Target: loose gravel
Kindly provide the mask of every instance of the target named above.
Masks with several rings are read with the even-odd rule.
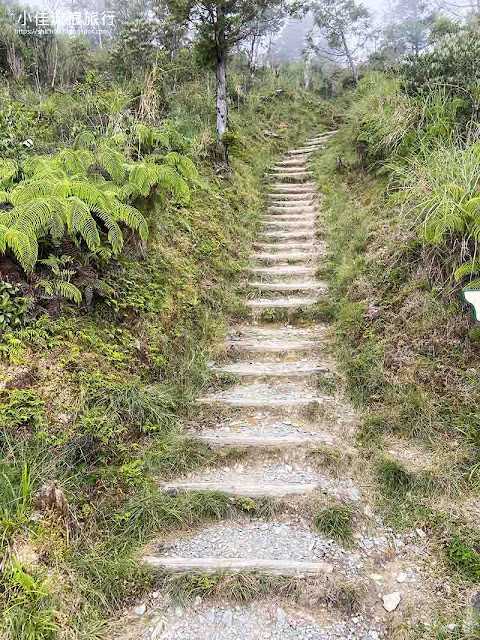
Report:
[[[179,539],[164,548],[164,555],[188,558],[202,557],[253,558],[300,561],[324,561],[336,563],[336,570],[348,575],[356,575],[365,565],[360,552],[348,551],[332,540],[323,538],[305,527],[279,522],[247,521],[234,523],[226,523],[211,525],[205,528],[199,533],[187,539]]]

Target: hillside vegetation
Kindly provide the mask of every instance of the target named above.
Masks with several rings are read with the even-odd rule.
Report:
[[[479,375],[480,332],[472,320],[470,308],[461,300],[461,287],[477,287],[480,195],[477,106],[469,90],[474,80],[473,48],[464,48],[464,37],[473,37],[470,28],[456,36],[449,36],[429,53],[404,66],[399,73],[372,73],[362,79],[345,114],[346,125],[316,165],[324,199],[329,254],[326,277],[330,278],[331,296],[326,312],[332,318],[336,349],[346,377],[347,388],[362,417],[358,437],[377,487],[378,503],[394,527],[422,527],[436,541],[442,570],[455,573],[465,587],[480,580],[480,531],[478,527],[478,504],[480,473]],[[452,76],[465,86],[450,83]]]
[[[168,117],[146,118],[141,114],[148,98],[155,107],[156,93],[138,98],[128,87],[78,86],[74,93],[40,99],[23,89],[15,100],[4,91],[1,100],[15,116],[7,121],[7,133],[19,141],[35,127],[35,152],[19,146],[1,160],[0,266],[1,442],[0,540],[3,562],[0,630],[6,638],[104,638],[107,620],[150,585],[151,575],[134,561],[135,549],[152,534],[244,509],[225,495],[205,492],[173,498],[156,487],[175,472],[218,462],[212,449],[182,434],[182,424],[189,416],[191,401],[208,381],[208,353],[223,333],[225,316],[245,313],[237,295],[239,279],[246,262],[262,201],[260,182],[270,157],[309,130],[332,122],[332,107],[299,87],[295,68],[278,76],[267,73],[231,116],[230,169],[212,163],[211,104],[203,102],[203,79],[183,85]],[[264,135],[264,130],[279,131],[280,138]]]

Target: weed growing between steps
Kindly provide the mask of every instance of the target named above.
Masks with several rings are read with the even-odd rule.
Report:
[[[382,175],[373,176],[362,169],[346,130],[329,143],[326,153],[315,160],[314,166],[321,188],[328,246],[326,277],[329,283],[334,348],[349,396],[359,415],[358,443],[368,464],[365,468],[376,483],[376,506],[390,525],[399,529],[421,528],[438,553],[439,573],[451,572],[458,580],[459,590],[480,582],[477,570],[480,547],[480,529],[478,525],[479,474],[478,403],[480,396],[478,369],[480,353],[469,312],[461,302],[459,293],[440,283],[432,266],[432,253],[420,245],[402,228],[398,204],[388,196],[388,183]],[[463,607],[463,597],[456,599],[457,607]]]
[[[123,257],[102,276],[117,293],[81,311],[67,305],[57,319],[44,315],[24,327],[11,330],[0,338],[0,418],[2,462],[0,466],[0,551],[9,561],[0,585],[0,635],[8,640],[32,637],[53,640],[60,637],[68,640],[105,638],[106,621],[152,585],[152,574],[139,565],[134,553],[154,534],[186,528],[207,520],[246,514],[266,517],[277,508],[270,500],[233,499],[220,493],[202,492],[172,496],[159,491],[162,482],[176,474],[206,465],[220,464],[237,452],[217,452],[183,433],[182,423],[197,416],[192,401],[208,383],[207,359],[223,331],[226,318],[242,311],[236,291],[263,203],[260,191],[263,173],[275,154],[284,150],[307,129],[319,128],[315,98],[290,95],[260,105],[244,116],[233,114],[232,173],[220,173],[206,162],[199,166],[202,185],[194,191],[188,207],[161,201],[154,204],[161,210],[147,248],[130,247]],[[265,138],[261,130],[278,128],[282,122],[282,140]],[[49,489],[42,499],[38,493],[43,485]]]
[[[362,598],[361,588],[349,582],[340,582],[330,579],[325,580],[309,578],[303,579],[280,576],[266,576],[249,572],[230,575],[220,574],[209,575],[187,573],[173,574],[167,573],[155,575],[155,589],[169,595],[176,605],[191,602],[197,597],[224,600],[235,603],[244,604],[275,596],[279,599],[302,603],[310,602],[316,605],[321,602],[339,608],[348,615],[352,615],[360,610]]]

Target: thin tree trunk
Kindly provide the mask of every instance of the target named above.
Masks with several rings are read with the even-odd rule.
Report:
[[[343,33],[342,33],[341,37],[344,48],[345,53],[350,67],[354,76],[355,83],[358,84],[359,80],[358,73],[355,63],[351,54],[345,37]]]
[[[228,161],[227,146],[224,139],[228,124],[227,102],[226,83],[226,55],[225,52],[217,54],[216,75],[216,82],[217,80],[216,91],[217,134],[223,159],[226,163]]]

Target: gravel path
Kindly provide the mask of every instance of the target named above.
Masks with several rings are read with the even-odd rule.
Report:
[[[385,637],[380,630],[379,626],[361,616],[347,616],[341,621],[319,623],[313,616],[286,610],[272,603],[264,603],[237,607],[219,606],[208,608],[202,607],[200,611],[191,613],[186,617],[182,608],[177,608],[175,614],[164,624],[159,625],[161,631],[157,637],[150,634],[145,637],[151,640],[212,640],[361,640],[379,640]]]
[[[165,555],[189,558],[200,557],[225,557],[274,559],[279,560],[315,561],[319,560],[331,562],[335,560],[338,564],[338,571],[342,566],[348,574],[355,574],[363,568],[364,562],[360,553],[346,550],[333,541],[321,537],[304,526],[298,526],[280,522],[267,522],[246,520],[235,523],[226,523],[210,525],[206,527],[199,533],[187,539],[175,540],[165,551]]]

